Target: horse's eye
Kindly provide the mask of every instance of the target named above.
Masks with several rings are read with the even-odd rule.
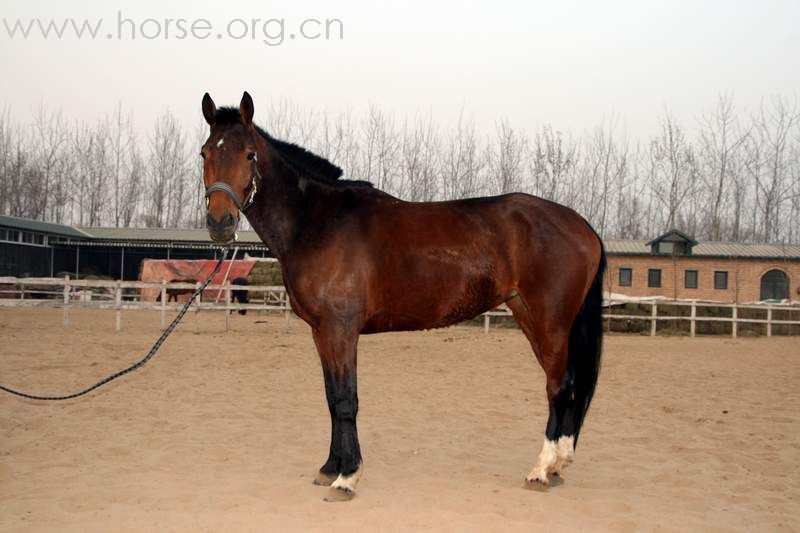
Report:
[[[247,159],[252,161],[253,160],[256,158],[256,153],[254,152],[249,152],[247,156]]]
[[[200,152],[200,154],[199,154],[202,159],[206,159],[206,156],[204,152]]]

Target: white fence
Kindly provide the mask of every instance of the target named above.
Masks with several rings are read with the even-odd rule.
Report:
[[[146,309],[160,311],[162,328],[166,325],[168,311],[176,311],[183,307],[183,302],[168,302],[171,291],[193,291],[202,283],[168,282],[155,283],[136,281],[80,280],[67,278],[28,278],[0,277],[0,307],[40,307],[63,308],[63,327],[69,326],[69,312],[71,308],[111,309],[116,311],[116,331],[122,330],[122,310]],[[224,285],[210,285],[203,291],[221,291],[224,297],[206,301],[197,298],[190,309],[197,315],[201,311],[225,311],[226,331],[229,327],[230,312],[242,310],[263,310],[283,312],[288,322],[291,310],[285,288],[281,286],[269,286],[233,285],[229,281]],[[157,302],[140,301],[140,289],[155,289],[161,291]],[[246,304],[232,301],[233,291],[248,291],[250,302]]]
[[[748,305],[725,303],[659,300],[621,301],[607,300],[602,304],[607,310],[603,315],[603,319],[607,322],[610,330],[610,320],[624,320],[649,322],[649,328],[650,336],[656,336],[658,322],[689,322],[689,335],[695,338],[698,323],[708,322],[731,323],[731,336],[735,338],[739,333],[739,324],[765,324],[766,336],[773,336],[773,325],[791,325],[800,326],[800,320],[780,320],[772,318],[776,311],[782,312],[793,311],[800,313],[800,307],[787,305]],[[609,312],[613,307],[631,303],[650,307],[650,313],[645,315],[619,314]],[[508,317],[512,316],[508,308],[503,306],[484,314],[484,331],[489,332],[491,317]],[[698,308],[730,309],[731,317],[698,316]],[[658,306],[665,308],[689,308],[689,315],[658,315]],[[766,313],[766,318],[756,318],[742,317],[740,311],[747,309],[755,309]]]
[[[116,310],[116,330],[121,331],[122,310],[147,309],[160,311],[162,327],[166,325],[167,311],[176,311],[182,307],[182,303],[167,301],[170,291],[196,289],[201,283],[170,282],[152,283],[135,281],[76,280],[68,278],[28,278],[0,277],[0,307],[50,307],[63,308],[63,325],[69,326],[69,308],[95,308]],[[740,324],[765,324],[766,336],[772,336],[774,325],[800,325],[800,320],[778,320],[773,318],[776,311],[800,311],[800,307],[783,305],[748,305],[660,300],[628,302],[611,300],[603,303],[607,310],[629,302],[650,307],[650,315],[616,314],[608,311],[602,315],[605,320],[649,321],[650,336],[656,336],[658,322],[689,322],[689,335],[696,336],[698,323],[709,322],[731,323],[731,337],[738,337]],[[191,305],[196,317],[200,311],[224,311],[228,330],[230,312],[248,310],[282,312],[288,322],[292,310],[284,286],[249,286],[231,285],[229,281],[224,285],[209,285],[206,291],[222,291],[224,298],[213,301],[196,301]],[[489,332],[492,317],[511,317],[511,312],[505,305],[483,314],[485,332]],[[698,316],[698,308],[731,309],[730,317]],[[139,296],[141,289],[160,289],[160,297],[158,302],[142,302]],[[670,308],[690,308],[687,315],[658,315],[658,306]],[[232,291],[248,291],[250,303],[244,304],[232,301]],[[745,309],[756,309],[767,313],[765,318],[742,317],[740,311]]]
[[[770,337],[773,333],[773,325],[800,325],[800,320],[779,320],[772,318],[776,311],[785,312],[800,312],[800,307],[785,305],[765,305],[699,302],[694,301],[688,302],[682,301],[654,300],[652,301],[630,302],[610,301],[603,304],[610,308],[616,305],[622,305],[628,303],[635,303],[650,306],[650,316],[606,313],[603,319],[641,320],[650,321],[650,335],[655,337],[658,321],[664,321],[689,322],[689,333],[691,337],[695,337],[698,323],[706,322],[731,323],[731,335],[734,339],[738,334],[740,324],[765,324],[766,336]],[[698,316],[697,310],[701,308],[730,309],[731,317]],[[658,315],[658,305],[669,308],[689,308],[689,315]],[[758,310],[767,314],[765,318],[740,317],[742,310]]]

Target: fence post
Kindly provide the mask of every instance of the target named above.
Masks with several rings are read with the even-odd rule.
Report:
[[[692,300],[691,308],[690,331],[690,336],[695,338],[696,332],[696,302]]]
[[[69,326],[69,314],[68,307],[69,309],[70,296],[69,275],[65,275],[65,280],[63,292],[63,307],[64,311],[63,316],[63,327],[66,328]]]
[[[231,292],[231,285],[230,280],[226,280],[225,291],[226,296],[225,300],[226,304],[225,313],[225,322],[226,332],[228,332],[230,328],[229,326],[231,309],[230,308],[232,303]]]
[[[200,302],[202,298],[202,294],[198,294],[198,295],[194,303],[194,330],[195,334],[199,334],[199,310]],[[201,285],[201,282],[196,282],[196,286],[195,290],[199,289]]]
[[[652,305],[651,312],[651,336],[655,336],[656,335],[657,313],[657,305],[655,301],[653,301],[651,305]]]
[[[732,309],[732,338],[736,338],[738,333],[737,331],[738,307],[734,304],[733,308]]]
[[[771,337],[772,335],[772,307],[768,307],[767,310],[767,337]]]
[[[116,321],[116,331],[119,332],[121,331],[121,314],[122,294],[121,281],[118,280],[116,283],[115,292]]]
[[[20,281],[20,287],[21,295],[20,299],[23,300],[24,300],[25,296],[25,285],[23,281]]]
[[[290,323],[291,307],[288,300],[288,294],[285,288],[282,291],[281,299],[285,310],[285,326],[287,332],[290,327]]]
[[[484,333],[487,334],[489,333],[490,325],[490,317],[488,314],[484,314]]]
[[[166,284],[166,280],[162,279],[162,283],[160,296],[161,304],[160,322],[162,330],[165,326],[166,316],[166,305],[167,297]]]

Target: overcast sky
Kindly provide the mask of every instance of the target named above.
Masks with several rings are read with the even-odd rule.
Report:
[[[66,117],[100,118],[120,101],[132,112],[139,131],[147,131],[156,115],[168,108],[190,128],[200,122],[200,99],[208,90],[219,104],[237,103],[244,89],[254,96],[257,120],[259,103],[285,96],[300,105],[333,112],[349,110],[359,113],[371,102],[400,117],[424,112],[445,124],[454,120],[462,109],[482,128],[491,128],[497,119],[507,116],[514,125],[532,129],[545,122],[577,134],[615,115],[634,139],[652,134],[666,106],[688,127],[724,93],[731,95],[742,113],[758,105],[760,98],[778,93],[795,99],[800,91],[800,3],[796,1],[663,1],[440,2],[408,0],[401,2],[214,1],[172,2],[158,1],[122,2],[87,0],[71,7],[55,2],[0,0],[0,68],[3,74],[0,99],[21,120],[41,103],[62,108]],[[43,39],[35,26],[28,38],[10,38],[6,29],[19,18],[26,26],[34,16],[42,19],[103,21],[97,38],[76,38],[69,27],[63,37]],[[339,19],[344,32],[341,40],[335,23],[331,40],[299,38],[299,25],[306,19]],[[208,38],[164,36],[165,18],[186,19],[187,30],[196,19],[207,19],[214,29],[195,32]],[[280,27],[275,21],[267,26],[272,47],[264,43],[263,24],[269,18],[284,18],[284,43],[275,46]],[[255,37],[232,38],[243,33],[242,22],[257,18]],[[302,29],[311,36],[325,29],[310,22]],[[118,38],[118,10],[126,20],[122,39]],[[135,24],[137,39],[129,38]]]

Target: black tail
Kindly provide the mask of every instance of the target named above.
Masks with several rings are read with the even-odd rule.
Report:
[[[606,266],[605,250],[601,239],[601,255],[597,273],[572,326],[570,334],[568,361],[565,383],[570,385],[575,399],[570,402],[568,418],[574,435],[576,446],[581,427],[595,390],[601,363],[603,328],[602,319],[603,277]]]

